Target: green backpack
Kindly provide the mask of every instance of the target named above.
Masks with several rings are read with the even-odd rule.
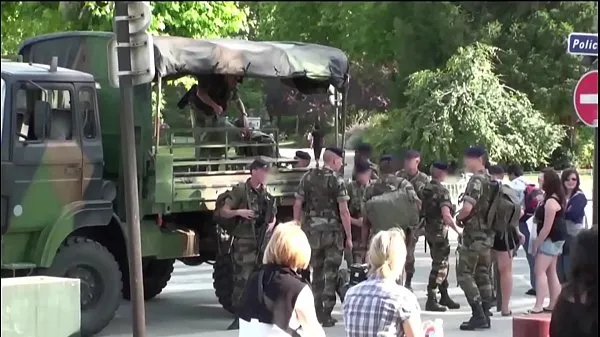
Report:
[[[399,188],[399,189],[376,196],[367,201],[365,205],[366,215],[373,229],[373,234],[383,230],[387,230],[395,227],[403,229],[414,227],[419,224],[419,209],[417,200],[414,200],[407,192],[405,188]]]
[[[514,190],[508,186],[495,181],[491,183],[490,190],[492,195],[491,197],[491,201],[487,215],[488,225],[498,233],[504,234],[509,232],[513,228],[517,228],[519,224],[519,220],[521,216],[521,204]]]

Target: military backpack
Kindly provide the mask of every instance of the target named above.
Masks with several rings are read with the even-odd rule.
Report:
[[[235,217],[228,219],[221,216],[221,211],[225,203],[226,199],[230,197],[232,190],[226,190],[226,191],[218,195],[215,204],[215,209],[213,213],[213,220],[215,224],[216,224],[231,234],[237,225],[238,221]],[[239,188],[246,189],[246,183],[242,182],[237,185],[233,188]]]
[[[499,182],[493,181],[490,182],[491,200],[487,216],[488,225],[498,233],[505,234],[512,231],[518,227],[521,214],[521,205],[516,193],[512,188]]]
[[[420,215],[418,203],[408,192],[406,188],[403,187],[374,197],[367,201],[365,205],[366,215],[373,229],[373,234],[383,230],[387,230],[395,227],[404,229],[416,226],[419,222]]]

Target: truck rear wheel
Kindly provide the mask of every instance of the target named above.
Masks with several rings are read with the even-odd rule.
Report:
[[[234,313],[232,302],[233,282],[233,264],[231,255],[227,254],[218,254],[213,267],[213,285],[215,290],[215,294],[219,302],[225,310],[231,313]]]
[[[67,239],[57,253],[51,266],[42,273],[49,276],[73,278],[80,278],[81,304],[81,336],[91,336],[97,333],[107,326],[113,318],[120,304],[122,283],[120,268],[113,255],[100,243],[84,237],[73,236]]]
[[[144,298],[145,300],[149,300],[159,295],[166,286],[171,277],[174,267],[175,259],[168,259],[162,260],[152,259],[145,264],[143,268]],[[123,278],[123,298],[127,300],[131,299],[129,279],[128,275]]]

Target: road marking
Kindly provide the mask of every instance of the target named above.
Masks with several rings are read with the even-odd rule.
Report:
[[[580,104],[598,104],[598,94],[581,94],[580,97]]]

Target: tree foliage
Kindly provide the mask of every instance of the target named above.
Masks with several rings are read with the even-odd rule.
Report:
[[[393,152],[400,152],[408,148],[420,149],[425,162],[441,159],[452,161],[460,158],[463,150],[470,145],[481,144],[489,149],[491,160],[495,162],[507,162],[515,160],[537,166],[546,162],[550,153],[557,147],[564,134],[562,127],[547,122],[542,114],[534,108],[526,95],[503,84],[494,70],[494,61],[496,57],[497,49],[487,45],[477,43],[460,49],[450,58],[443,69],[420,71],[410,76],[406,95],[408,100],[405,108],[392,111],[375,119],[375,123],[366,136],[367,140],[372,141],[377,148]]]

